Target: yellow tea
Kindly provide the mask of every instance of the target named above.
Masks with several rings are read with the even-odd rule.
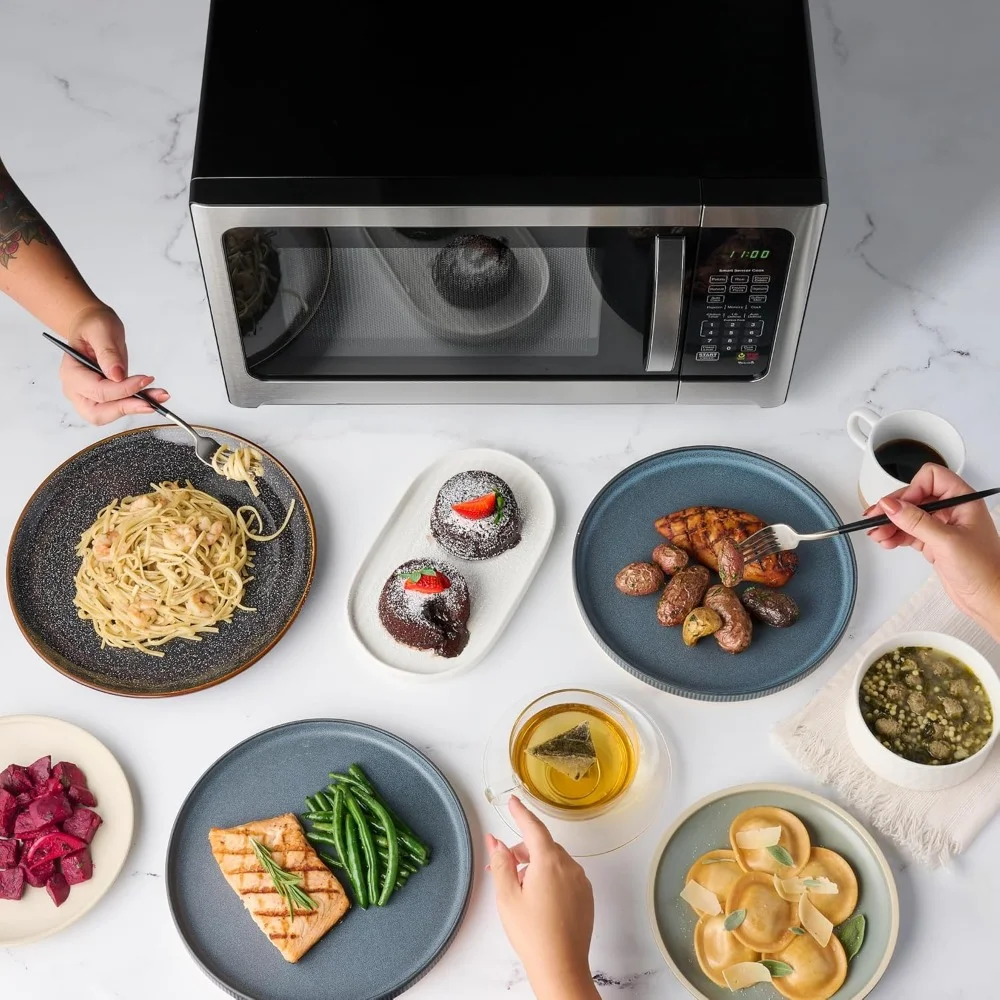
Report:
[[[526,790],[544,802],[565,809],[591,809],[608,804],[631,784],[637,768],[636,751],[623,725],[608,714],[590,705],[571,703],[544,708],[527,720],[514,736],[511,751],[511,762]]]

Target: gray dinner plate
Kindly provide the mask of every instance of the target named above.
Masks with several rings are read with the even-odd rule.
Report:
[[[641,598],[623,595],[615,588],[615,573],[632,561],[649,561],[653,548],[664,540],[653,526],[656,519],[692,505],[725,506],[753,513],[767,523],[786,523],[802,533],[823,530],[841,523],[835,509],[817,489],[793,471],[764,456],[731,448],[705,446],[675,449],[651,456],[625,469],[600,491],[581,520],[574,547],[573,572],[578,605],[589,630],[608,655],[620,666],[651,685],[682,696],[706,700],[745,700],[781,690],[808,675],[832,652],[848,625],[857,592],[856,562],[850,541],[845,535],[798,547],[799,569],[782,590],[797,601],[802,616],[791,628],[777,629],[755,623],[751,646],[739,655],[727,654],[709,637],[692,649],[683,644],[680,628],[663,628],[656,619],[657,594]]]
[[[404,992],[432,968],[453,940],[466,911],[473,883],[473,852],[470,829],[459,799],[441,772],[415,748],[393,735],[362,723],[340,720],[309,720],[284,725],[259,733],[225,753],[199,780],[180,809],[168,846],[166,873],[168,901],[178,931],[196,961],[214,982],[239,1000],[303,1000],[328,996],[340,1000],[390,1000]],[[296,964],[287,963],[257,927],[221,874],[208,844],[210,827],[227,827],[304,809],[304,798],[327,786],[329,771],[343,771],[353,762],[361,765],[390,806],[432,850],[432,860],[392,896],[385,907],[353,908]]]
[[[246,483],[227,481],[197,459],[190,436],[173,425],[138,428],[112,435],[80,451],[49,475],[29,500],[15,526],[8,551],[7,588],[13,614],[25,638],[48,664],[80,683],[113,694],[138,697],[157,697],[194,692],[231,678],[264,656],[280,639],[298,613],[308,593],[314,572],[316,543],[314,522],[307,500],[288,470],[261,448],[265,475],[258,482],[260,497],[253,497]],[[280,526],[293,499],[296,507],[285,531],[271,542],[254,543],[254,579],[246,586],[245,599],[254,612],[236,611],[230,623],[220,623],[218,633],[204,635],[199,642],[176,639],[160,647],[166,655],[156,658],[140,651],[104,648],[91,623],[76,617],[74,580],[79,564],[74,547],[102,508],[117,498],[149,492],[151,483],[188,480],[232,509],[252,504],[263,519],[263,534],[271,534]],[[245,439],[211,428],[198,428],[228,447],[252,446]]]
[[[647,890],[647,906],[654,938],[667,964],[689,993],[700,1000],[725,1000],[735,994],[713,983],[699,968],[693,945],[693,934],[697,918],[690,906],[679,898],[689,869],[699,856],[713,849],[729,848],[729,826],[740,811],[757,806],[773,806],[792,812],[805,824],[812,844],[834,850],[846,859],[858,877],[859,895],[855,913],[865,914],[867,931],[860,952],[849,962],[847,978],[832,1000],[861,1000],[874,988],[888,967],[897,941],[900,917],[895,879],[881,848],[858,820],[832,802],[810,792],[783,785],[753,784],[720,790],[692,806],[667,830],[654,854]],[[771,985],[761,984],[737,993],[748,1000],[782,1000]]]

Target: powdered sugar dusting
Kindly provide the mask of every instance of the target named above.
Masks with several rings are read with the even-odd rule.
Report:
[[[521,537],[522,518],[517,501],[509,485],[497,475],[484,470],[470,470],[459,473],[445,482],[438,493],[431,518],[431,529],[438,542],[451,553],[464,559],[480,559],[491,558],[517,545]],[[465,517],[454,510],[453,505],[477,499],[493,491],[504,500],[498,518],[496,513],[477,519]]]
[[[388,582],[388,587],[384,592],[386,605],[400,621],[415,624],[425,621],[427,604],[433,601],[442,607],[452,621],[461,621],[461,611],[468,597],[468,588],[465,580],[455,568],[444,562],[428,558],[411,560],[399,566]],[[445,591],[429,594],[405,588],[406,574],[431,566],[446,576],[451,584]]]

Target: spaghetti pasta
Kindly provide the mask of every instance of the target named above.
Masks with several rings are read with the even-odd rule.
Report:
[[[160,658],[165,654],[157,648],[177,637],[199,642],[202,634],[218,632],[218,623],[230,621],[235,610],[254,611],[243,603],[245,587],[252,580],[253,554],[248,541],[270,542],[285,530],[295,507],[293,501],[280,528],[272,535],[263,535],[263,520],[255,507],[242,506],[234,512],[212,496],[194,488],[191,483],[165,482],[152,485],[152,493],[116,500],[102,509],[78,542],[76,554],[82,560],[75,578],[75,604],[79,618],[91,621],[104,647],[134,649]]]
[[[212,460],[212,467],[220,475],[229,480],[246,482],[255,497],[260,496],[256,481],[264,472],[261,452],[251,447],[242,447],[234,449],[222,445],[214,454]]]

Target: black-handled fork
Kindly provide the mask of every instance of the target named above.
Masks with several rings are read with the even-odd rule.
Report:
[[[830,529],[807,534],[799,533],[786,524],[769,525],[759,530],[739,544],[739,549],[745,563],[754,562],[776,553],[796,549],[800,542],[825,539],[858,531],[867,530],[891,523],[885,513],[845,524]],[[930,513],[1000,494],[1000,487],[917,505],[924,511]]]
[[[140,391],[132,395],[149,404],[153,410],[187,432],[194,439],[196,456],[203,463],[214,469],[213,457],[223,448],[215,439],[199,433],[192,426],[149,396],[146,391]],[[42,336],[84,366],[102,376],[106,377],[98,365],[88,357],[53,335],[43,331]]]

